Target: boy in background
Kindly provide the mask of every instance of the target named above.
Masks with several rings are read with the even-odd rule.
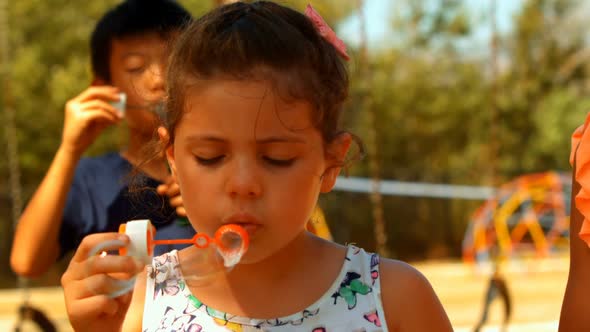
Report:
[[[116,231],[120,224],[135,219],[150,219],[157,228],[156,238],[190,238],[195,234],[191,226],[181,220],[185,213],[177,185],[170,175],[163,156],[156,156],[146,163],[137,164],[147,158],[145,146],[150,140],[161,120],[158,115],[165,92],[165,72],[170,42],[192,18],[187,10],[172,0],[126,0],[107,12],[96,25],[91,38],[91,62],[94,78],[91,86],[66,103],[64,125],[61,143],[46,174],[20,218],[16,230],[11,255],[11,266],[18,275],[29,277],[39,276],[67,252],[76,249],[83,237],[92,233]],[[82,157],[87,149],[107,127],[123,122],[127,124],[127,144],[122,150],[91,158]],[[140,166],[142,183],[137,191],[129,190],[132,166]],[[173,249],[156,247],[155,255]]]

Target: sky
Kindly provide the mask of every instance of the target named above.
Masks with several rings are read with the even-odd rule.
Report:
[[[463,0],[473,17],[473,21],[482,23],[475,26],[472,37],[475,43],[488,42],[491,30],[488,17],[491,1],[496,1],[496,9],[497,11],[496,22],[499,33],[510,32],[512,17],[518,11],[525,0]],[[365,0],[364,10],[366,18],[367,26],[368,44],[370,48],[378,48],[382,41],[391,40],[391,16],[395,7],[396,0]],[[338,33],[345,41],[354,45],[358,45],[359,39],[359,20],[358,15],[353,15],[342,23],[337,27]]]

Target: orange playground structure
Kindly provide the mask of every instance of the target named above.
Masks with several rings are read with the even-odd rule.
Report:
[[[571,175],[557,172],[547,172],[523,175],[498,188],[497,192],[476,210],[471,219],[464,237],[462,249],[464,262],[479,262],[498,259],[502,260],[517,257],[546,257],[554,253],[567,251],[569,242],[569,219],[571,184]]]

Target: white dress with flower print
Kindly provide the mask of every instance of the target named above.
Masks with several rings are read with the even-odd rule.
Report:
[[[335,331],[364,332],[376,332],[387,331],[381,299],[379,268],[379,256],[354,246],[348,246],[345,261],[338,277],[327,292],[313,304],[303,311],[284,317],[269,319],[258,319],[236,316],[216,310],[199,301],[190,291],[181,273],[176,250],[155,258],[148,274],[142,332],[228,332],[238,332],[261,331],[267,332],[284,331],[327,332]]]

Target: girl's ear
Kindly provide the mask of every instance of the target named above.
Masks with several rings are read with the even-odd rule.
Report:
[[[352,142],[352,136],[348,133],[341,133],[327,146],[326,157],[328,168],[325,170],[321,180],[320,192],[325,193],[330,192],[334,186],[337,178],[345,162],[348,151]]]
[[[167,129],[161,126],[157,130],[161,146],[164,151],[170,169],[173,176],[176,178],[176,172],[174,152],[173,146],[170,142],[170,136]]]

